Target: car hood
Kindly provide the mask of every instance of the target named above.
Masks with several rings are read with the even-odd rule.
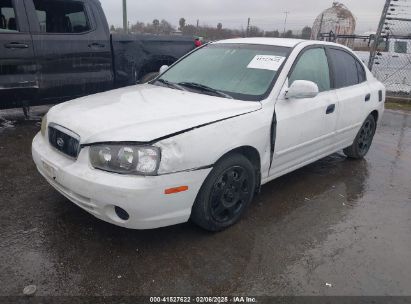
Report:
[[[261,102],[242,101],[223,98],[145,84],[118,89],[81,98],[55,106],[48,112],[48,123],[52,122],[62,126],[78,134],[81,139],[81,144],[87,144],[100,142],[121,141],[149,142],[210,123],[255,111],[261,109]]]

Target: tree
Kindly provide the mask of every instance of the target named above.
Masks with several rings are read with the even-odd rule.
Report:
[[[137,21],[135,24],[131,25],[131,29],[130,27],[131,32],[138,33],[142,33],[146,32],[146,27],[144,23],[142,22]]]
[[[163,34],[169,35],[170,34],[175,30],[173,26],[170,23],[163,19],[160,24],[160,32]]]
[[[193,35],[197,35],[197,30],[198,30],[196,26],[190,25],[185,25],[181,30],[185,36],[186,35],[190,36]]]
[[[115,25],[111,25],[110,28],[110,32],[115,32],[116,30],[114,26]]]
[[[261,37],[265,34],[264,33],[261,29],[256,26],[250,26],[249,29],[248,36],[251,37]]]
[[[274,30],[276,31],[269,31],[265,32],[265,36],[268,37],[280,37],[280,34],[278,30]]]
[[[218,23],[217,26],[217,30],[220,31],[221,31],[223,26],[222,27],[222,23]]]
[[[306,26],[302,29],[302,33],[301,35],[302,39],[309,39],[311,38],[311,34],[312,30],[311,27],[307,26]]]
[[[186,25],[186,21],[185,18],[180,18],[179,23],[179,29],[182,31]]]
[[[293,34],[292,30],[289,30],[285,32],[282,36],[284,38],[293,38]]]
[[[154,19],[152,23],[153,24],[154,32],[157,33],[159,32],[159,29],[160,23],[158,19]]]

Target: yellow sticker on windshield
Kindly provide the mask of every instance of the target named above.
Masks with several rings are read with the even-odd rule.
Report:
[[[248,65],[247,68],[256,69],[260,69],[278,71],[278,70],[286,58],[282,56],[264,55],[256,55],[253,59]]]

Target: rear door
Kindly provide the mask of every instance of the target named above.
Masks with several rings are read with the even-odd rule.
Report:
[[[54,100],[84,95],[103,89],[113,80],[112,69],[111,51],[108,28],[102,26],[100,18],[94,14],[94,1],[66,0],[26,0],[30,13],[29,17],[34,46],[34,50],[37,57],[40,71],[40,93],[42,98]]]
[[[329,47],[327,50],[330,60],[339,107],[339,115],[337,125],[336,139],[339,145],[351,145],[359,129],[363,123],[367,115],[367,105],[371,100],[371,91],[367,83],[366,78],[365,69],[358,59],[346,50],[336,47]]]
[[[306,80],[314,82],[318,85],[320,92],[315,98],[293,99],[286,99],[282,97],[276,103],[275,109],[277,125],[274,156],[271,168],[270,175],[276,175],[303,165],[311,161],[317,157],[329,151],[333,152],[334,137],[337,121],[337,97],[335,93],[332,89],[331,76],[327,56],[324,48],[315,46],[304,49],[297,59],[289,75],[288,82],[289,87],[296,80]]]
[[[23,1],[13,0],[0,0],[0,108],[16,107],[30,101],[34,96],[38,87],[37,80],[35,59],[34,57],[32,40],[30,34]]]

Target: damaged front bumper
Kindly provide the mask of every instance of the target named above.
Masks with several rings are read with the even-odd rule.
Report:
[[[75,204],[101,220],[120,226],[133,229],[149,229],[172,225],[188,221],[194,201],[203,182],[212,168],[157,176],[132,176],[110,173],[94,169],[89,163],[89,147],[82,148],[77,160],[71,159],[52,148],[44,137],[39,132],[33,140],[32,149],[33,158],[38,170],[55,189]],[[165,194],[165,189],[184,186],[189,186],[187,191],[171,194]],[[127,220],[121,219],[116,211],[116,206],[126,211],[130,216]]]

